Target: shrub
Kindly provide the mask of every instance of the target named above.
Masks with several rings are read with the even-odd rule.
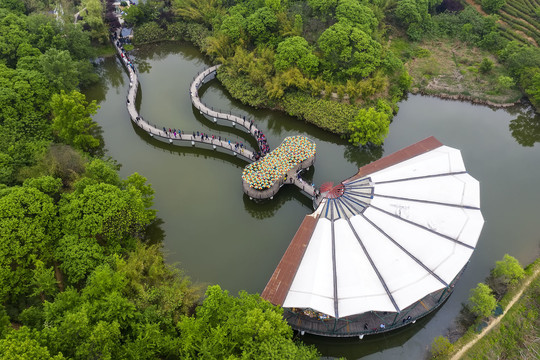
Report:
[[[495,298],[492,293],[492,290],[487,285],[483,283],[479,283],[476,288],[471,290],[471,295],[469,298],[470,308],[472,312],[479,316],[486,317],[490,315],[496,307],[497,302]]]
[[[494,64],[491,60],[487,58],[483,58],[483,59],[479,66],[479,71],[484,74],[488,73],[489,72],[492,70]]]
[[[517,259],[507,254],[505,254],[502,261],[496,261],[496,265],[492,272],[493,277],[502,278],[504,282],[510,285],[514,284],[524,276],[524,270],[519,263]]]
[[[436,359],[442,357],[451,353],[453,349],[453,346],[447,338],[442,336],[438,336],[432,341],[430,352],[431,352],[432,358]]]

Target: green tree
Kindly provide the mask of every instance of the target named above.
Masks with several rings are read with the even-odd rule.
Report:
[[[122,183],[122,188],[127,189],[132,188],[136,190],[140,193],[144,205],[148,212],[155,215],[155,211],[149,209],[153,204],[154,195],[154,191],[151,184],[147,184],[147,179],[143,176],[135,172],[127,177]]]
[[[273,34],[277,28],[278,22],[277,18],[274,12],[270,8],[266,7],[260,8],[247,18],[247,30],[249,34],[254,40],[255,44],[262,43],[266,43],[272,38]]]
[[[77,91],[73,91],[67,94],[63,91],[59,94],[54,94],[51,101],[51,108],[54,116],[52,127],[59,137],[68,144],[84,151],[96,151],[100,146],[100,141],[97,137],[99,127],[90,117],[97,112],[98,107],[95,101],[88,103],[84,94]]]
[[[188,315],[202,296],[201,287],[192,285],[190,279],[179,270],[165,263],[160,245],[153,245],[147,246],[139,242],[136,247],[125,260],[118,260],[116,264],[119,272],[125,275],[127,282],[125,294],[135,301],[141,310],[152,310],[161,319],[162,323],[174,327],[179,320],[181,315]]]
[[[531,68],[527,68],[522,71],[521,80],[522,85],[525,89],[526,94],[528,95],[529,99],[534,106],[538,109],[540,108],[540,67],[533,67]]]
[[[79,237],[76,235],[64,235],[59,241],[55,255],[56,259],[60,261],[60,268],[66,277],[67,284],[78,284],[83,280],[98,266],[103,263],[106,259],[105,251],[104,247],[100,246],[95,238],[85,237]]]
[[[86,8],[87,13],[81,22],[85,24],[90,27],[90,35],[92,39],[97,40],[103,43],[107,40],[107,29],[103,20],[104,8],[104,3],[100,0],[84,0],[82,5]]]
[[[128,8],[124,10],[124,14],[122,16],[123,19],[128,25],[133,26],[139,25],[144,22],[145,18],[144,17],[145,14],[140,6],[129,6]]]
[[[497,302],[494,296],[490,287],[483,283],[478,283],[477,287],[471,290],[471,294],[469,298],[469,305],[472,312],[478,316],[485,317],[489,316],[493,311],[496,308]]]
[[[75,89],[79,82],[79,73],[77,63],[72,60],[71,56],[67,50],[63,50],[49,49],[41,56],[39,61],[44,75],[46,76],[55,92],[66,91],[71,91]]]
[[[348,77],[359,78],[363,78],[369,76],[379,65],[381,61],[381,45],[363,31],[348,24],[336,23],[323,32],[317,41],[324,57],[324,67],[337,77],[343,80]]]
[[[308,75],[313,75],[317,72],[319,61],[317,57],[312,52],[307,41],[302,37],[298,36],[294,36],[286,39],[279,44],[276,51],[274,65],[277,70],[284,71],[292,66],[296,66],[303,72]]]
[[[242,291],[238,298],[229,296],[227,291],[222,291],[218,285],[207,288],[205,302],[198,308],[196,317],[183,317],[179,323],[178,327],[182,335],[179,346],[179,357],[184,358],[198,358],[202,356],[210,358],[234,358],[239,357],[255,359],[274,359],[278,358],[303,359],[317,359],[318,355],[316,350],[293,342],[292,337],[292,330],[282,317],[283,310],[262,299],[257,295],[249,295]]]
[[[310,7],[316,12],[323,15],[330,15],[336,7],[338,0],[309,0],[307,1]]]
[[[10,183],[13,179],[14,169],[13,159],[10,155],[0,152],[0,183],[2,184],[6,184]]]
[[[402,0],[397,3],[395,11],[396,17],[405,25],[420,23],[424,21],[428,15],[427,1],[407,0]]]
[[[492,70],[494,64],[491,60],[487,58],[483,58],[483,59],[479,66],[479,71],[484,74],[488,73],[489,72]]]
[[[433,358],[435,359],[442,358],[452,352],[453,348],[453,346],[446,337],[441,336],[437,336],[432,342],[430,351]]]
[[[508,76],[504,76],[502,75],[498,77],[497,82],[499,91],[504,91],[509,89],[516,85],[514,79]]]
[[[5,196],[0,197],[0,284],[0,302],[6,301],[9,297],[13,299],[20,295],[27,295],[33,274],[32,270],[39,259],[45,263],[52,260],[54,244],[58,234],[57,211],[52,199],[35,188],[29,187],[12,187]]]
[[[356,145],[365,145],[368,143],[378,146],[382,145],[389,131],[389,116],[386,112],[378,111],[372,107],[368,109],[361,109],[355,119],[348,124],[348,129],[350,133],[350,142]]]
[[[154,212],[146,209],[145,204],[140,191],[132,187],[122,190],[116,186],[104,183],[100,183],[86,186],[82,191],[64,195],[60,208],[61,220],[64,234],[75,235],[81,238],[95,238],[100,245],[106,247],[110,253],[120,252],[124,249],[131,249],[134,245],[134,238],[140,235],[145,226],[149,224],[154,218]]]
[[[43,176],[35,178],[29,178],[24,180],[23,187],[31,187],[35,188],[44,193],[50,196],[54,199],[59,195],[60,190],[62,186],[62,182],[61,179],[55,178],[51,176]]]
[[[65,358],[60,354],[53,356],[46,347],[42,346],[38,341],[32,338],[30,329],[26,327],[23,327],[18,330],[9,332],[5,338],[0,340],[0,360],[10,360],[14,359],[25,360],[61,360]]]
[[[356,0],[340,0],[336,10],[336,17],[340,23],[347,23],[360,29],[369,35],[378,27],[378,21],[372,9]]]
[[[506,3],[506,0],[482,0],[481,5],[482,5],[482,9],[489,13],[495,13],[499,11]]]
[[[0,7],[8,9],[14,12],[23,13],[27,10],[26,9],[24,3],[19,0],[1,0],[0,3]]]
[[[31,284],[34,289],[32,296],[40,296],[41,300],[45,301],[46,296],[51,296],[55,295],[58,291],[58,283],[55,278],[53,266],[47,269],[42,261],[38,260],[35,264],[35,269],[33,269],[33,277],[31,280]]]
[[[3,339],[8,332],[11,328],[11,325],[9,316],[8,316],[4,306],[0,303],[0,339]]]
[[[9,67],[14,68],[17,62],[18,58],[17,50],[23,44],[28,41],[29,34],[26,28],[26,23],[24,17],[22,16],[11,13],[2,12],[0,15],[0,57]]]
[[[507,254],[505,254],[502,260],[496,262],[496,266],[492,271],[492,275],[495,277],[502,278],[505,283],[508,284],[513,285],[523,278],[524,274],[525,274],[524,270],[519,263],[517,259]]]
[[[233,43],[237,43],[243,37],[246,30],[246,20],[242,14],[238,13],[234,13],[224,18],[220,29],[224,34],[228,36]]]

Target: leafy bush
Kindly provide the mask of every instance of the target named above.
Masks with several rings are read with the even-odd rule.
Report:
[[[166,33],[157,23],[153,22],[149,22],[135,28],[134,33],[133,42],[136,44],[140,44],[153,42],[160,41],[166,39]]]
[[[355,145],[365,145],[368,143],[378,146],[382,145],[384,140],[388,134],[390,121],[389,120],[388,109],[384,109],[388,111],[379,111],[372,107],[368,109],[361,109],[355,118],[348,125],[348,129],[350,133],[350,137],[349,141]]]
[[[484,74],[488,73],[489,72],[492,70],[494,64],[491,60],[487,58],[483,58],[483,59],[479,66],[479,71]]]
[[[515,284],[519,280],[523,278],[524,274],[524,270],[519,263],[517,259],[507,254],[505,254],[502,261],[496,261],[496,265],[491,274],[495,277],[502,278],[507,284],[511,285]]]
[[[347,124],[358,114],[358,108],[350,105],[330,100],[316,98],[312,97],[305,93],[297,91],[285,94],[280,104],[289,115],[296,116],[323,129],[336,133],[343,134],[347,132]]]
[[[231,76],[225,71],[218,71],[218,78],[234,98],[237,99],[243,103],[256,107],[261,107],[267,105],[270,101],[264,88],[253,85],[249,80],[248,76],[244,75]]]
[[[450,354],[453,350],[453,346],[447,338],[442,336],[438,336],[432,342],[430,351],[433,359],[443,358],[446,355]]]
[[[469,299],[470,307],[471,311],[478,316],[487,317],[492,313],[496,306],[497,302],[495,298],[492,293],[492,290],[487,285],[483,283],[479,283],[476,288],[471,290],[471,295]]]
[[[505,4],[507,0],[482,0],[482,7],[486,12],[491,13],[495,13],[501,9]]]

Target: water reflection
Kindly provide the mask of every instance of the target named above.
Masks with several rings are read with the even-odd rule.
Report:
[[[132,130],[143,140],[156,149],[161,149],[161,150],[172,154],[176,154],[184,156],[203,157],[203,159],[210,158],[222,161],[222,162],[231,164],[238,168],[244,168],[247,164],[247,162],[237,157],[215,150],[197,147],[183,146],[172,145],[155,139],[155,138],[149,136],[147,132],[131,122]]]
[[[144,235],[144,239],[148,245],[158,244],[162,244],[165,237],[165,230],[163,229],[164,221],[161,217],[156,217],[156,219],[147,227]]]
[[[525,147],[532,147],[536,142],[540,142],[540,116],[533,111],[530,107],[529,109],[524,112],[520,113],[516,119],[510,121],[509,128],[510,131],[515,140],[521,145]]]
[[[250,200],[248,195],[243,196],[244,209],[254,218],[260,220],[273,217],[276,213],[284,204],[293,199],[299,202],[309,212],[313,212],[313,204],[312,200],[293,185],[284,185],[274,197],[273,199],[261,200]]]
[[[344,153],[344,157],[350,162],[355,164],[359,168],[363,166],[381,158],[384,152],[384,146],[354,146],[350,145],[345,147]]]
[[[113,59],[109,58],[105,59],[99,64],[98,68],[99,80],[97,85],[92,87],[91,92],[92,96],[92,100],[96,100],[98,104],[106,99],[106,95],[110,88],[115,89],[121,89],[124,85],[124,75],[122,67],[119,60],[115,56]],[[116,62],[116,66],[106,66],[112,61]]]

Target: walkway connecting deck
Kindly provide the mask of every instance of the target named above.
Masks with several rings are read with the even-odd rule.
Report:
[[[219,121],[227,121],[234,127],[238,126],[242,128],[258,141],[256,134],[260,131],[252,120],[246,118],[246,116],[241,117],[231,114],[224,113],[217,111],[210,107],[209,107],[202,102],[199,96],[198,91],[202,85],[215,78],[217,74],[217,70],[222,64],[218,64],[207,69],[197,75],[193,80],[190,87],[190,97],[193,105],[200,113],[216,123]]]
[[[216,138],[205,138],[202,134],[186,133],[167,131],[149,123],[138,112],[135,105],[139,84],[136,69],[117,40],[122,29],[117,29],[115,38],[112,42],[122,63],[128,72],[130,81],[126,104],[131,121],[154,138],[163,142],[178,146],[190,146],[194,147],[198,144],[210,149],[218,150],[239,158],[249,163],[255,162],[256,152],[245,147],[237,147],[236,143]],[[201,101],[198,92],[199,88],[207,82],[216,77],[217,69],[222,65],[215,65],[198,74],[190,85],[190,96],[193,106],[202,114],[216,123],[220,121],[230,121],[233,127],[239,126],[244,129],[261,145],[257,136],[260,131],[252,121],[235,115],[218,112],[207,106]],[[298,176],[298,172],[312,165],[315,157],[307,160],[288,173],[288,177],[293,179],[292,183],[313,199],[316,194],[316,188],[303,180]],[[281,182],[275,184],[271,192],[260,192],[254,189],[247,193],[251,199],[271,199],[285,183]]]
[[[250,163],[254,161],[255,155],[253,151],[245,148],[236,149],[234,144],[227,141],[215,139],[206,139],[201,135],[199,136],[191,134],[182,134],[164,131],[144,120],[137,111],[135,106],[135,102],[139,84],[136,71],[129,65],[125,54],[115,41],[112,41],[122,62],[129,74],[130,82],[127,98],[127,108],[132,122],[149,134],[152,137],[161,141],[171,143],[169,144],[180,146],[194,146],[197,144],[203,144],[215,150],[220,149],[234,156],[241,158]]]
[[[297,165],[286,173],[287,175],[286,179],[282,178],[271,187],[263,190],[258,190],[251,187],[243,180],[242,184],[244,192],[252,199],[272,199],[274,195],[278,192],[283,185],[288,184],[293,184],[299,188],[306,195],[310,197],[314,200],[317,193],[316,188],[299,177],[299,172],[305,169],[307,169],[315,163],[315,156],[312,156]]]

